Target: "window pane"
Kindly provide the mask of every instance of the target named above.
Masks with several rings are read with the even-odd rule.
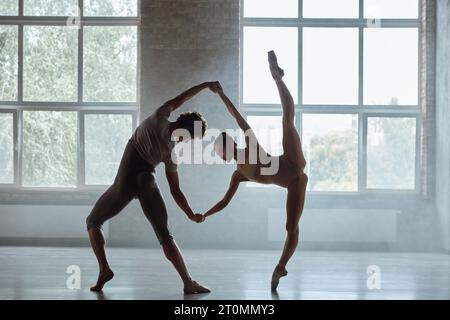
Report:
[[[275,50],[280,66],[285,71],[285,75],[284,79],[291,92],[295,102],[297,102],[298,90],[298,28],[270,27],[244,27],[243,70],[243,95],[244,103],[280,104],[280,100],[276,85],[270,73],[267,56],[267,52],[271,50]]]
[[[359,18],[359,0],[303,0],[303,17],[308,18]]]
[[[136,102],[137,52],[137,27],[85,27],[84,38],[84,101],[99,102]]]
[[[281,18],[298,18],[298,0],[244,0],[244,17]]]
[[[11,16],[18,15],[18,0],[1,0],[0,3],[0,15]]]
[[[303,52],[303,102],[306,104],[358,104],[358,98],[358,29],[354,28],[305,28],[303,32],[303,39],[304,43]]]
[[[418,30],[414,28],[369,28],[364,30],[364,103],[370,105],[418,105]]]
[[[12,114],[4,113],[0,113],[0,184],[10,184],[14,183],[14,127],[13,123],[14,119]]]
[[[277,156],[283,154],[282,139],[282,116],[248,116],[247,120],[249,124],[253,130],[260,144],[267,152],[273,156]]]
[[[74,187],[77,183],[77,112],[37,111],[24,111],[23,116],[23,184],[26,187]]]
[[[394,0],[396,1],[388,0],[365,0],[364,7],[364,18],[383,18],[387,19],[404,18],[417,19],[419,14],[419,9],[418,0]]]
[[[137,16],[137,0],[84,0],[84,15],[89,16]]]
[[[24,0],[24,15],[31,16],[78,16],[78,0],[57,0],[59,1],[51,0]]]
[[[55,26],[24,26],[24,100],[29,101],[76,101],[77,97],[78,35],[78,31],[74,28]]]
[[[17,100],[18,55],[18,30],[17,26],[12,26],[0,25],[0,101],[13,101]]]
[[[90,114],[85,116],[85,157],[86,179],[86,184],[91,185],[108,185],[112,183],[117,172],[122,155],[126,145],[132,133],[132,115],[102,115]]]
[[[305,114],[303,117],[303,146],[307,162],[306,171],[309,177],[308,189],[314,191],[357,191],[358,187],[358,116],[345,114]]]
[[[367,188],[376,189],[415,189],[415,166],[416,144],[416,118],[368,118],[367,166]]]

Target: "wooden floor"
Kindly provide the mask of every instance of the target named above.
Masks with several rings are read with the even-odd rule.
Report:
[[[173,268],[164,258],[161,250],[151,249],[109,249],[110,263],[117,276],[105,287],[103,294],[99,295],[89,292],[89,286],[96,280],[97,264],[89,248],[42,248],[0,247],[0,299],[222,299],[226,300],[233,299],[450,299],[450,256],[445,254],[364,253],[352,252],[298,252],[288,267],[289,275],[282,279],[277,296],[272,294],[269,289],[271,272],[277,260],[279,253],[274,251],[239,251],[185,250],[184,254],[194,279],[207,285],[212,289],[212,293],[200,296],[184,296],[181,292],[181,284]],[[68,275],[65,270],[71,265],[78,265],[81,271],[81,290],[67,290],[66,282]],[[368,265],[377,265],[381,270],[381,290],[371,290],[367,288],[367,269]]]

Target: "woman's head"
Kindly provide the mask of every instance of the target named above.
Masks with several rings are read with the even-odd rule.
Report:
[[[176,121],[177,127],[188,131],[191,139],[202,139],[206,131],[207,127],[207,122],[201,114],[197,112],[187,112],[180,115]]]
[[[231,136],[224,132],[222,132],[217,138],[215,141],[214,145],[214,149],[217,155],[227,162],[230,161],[234,158],[235,151],[237,147],[237,146],[234,140]]]

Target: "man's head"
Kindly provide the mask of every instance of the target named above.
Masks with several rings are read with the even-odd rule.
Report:
[[[234,158],[234,154],[237,147],[236,143],[232,137],[223,131],[217,138],[215,141],[214,145],[214,149],[217,155],[221,157],[224,160],[228,162],[232,160]]]
[[[176,121],[177,128],[186,130],[189,134],[188,139],[202,139],[206,131],[207,127],[207,122],[201,114],[197,112],[187,112],[180,115]],[[187,138],[185,137],[184,141]]]

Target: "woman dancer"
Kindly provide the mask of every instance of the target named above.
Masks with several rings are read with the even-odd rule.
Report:
[[[271,74],[277,86],[281,100],[283,111],[282,125],[283,129],[283,155],[276,157],[270,156],[259,144],[255,135],[247,122],[224,93],[223,90],[219,90],[219,94],[231,115],[235,118],[240,128],[245,132],[247,146],[243,149],[239,149],[235,141],[224,132],[215,142],[215,152],[226,161],[237,160],[237,168],[232,176],[229,188],[221,201],[220,201],[204,214],[204,219],[220,211],[226,207],[236,192],[240,183],[246,181],[251,181],[266,184],[274,184],[287,189],[287,196],[286,207],[287,219],[286,226],[287,236],[281,257],[273,272],[271,286],[272,290],[277,290],[280,278],[287,275],[286,265],[294,253],[298,243],[299,235],[299,222],[303,209],[308,178],[304,171],[306,163],[302,150],[301,141],[294,122],[295,112],[295,107],[293,99],[283,80],[284,72],[278,65],[275,53],[271,50],[268,55]],[[267,163],[274,163],[278,164],[276,172],[270,172],[267,167]]]

